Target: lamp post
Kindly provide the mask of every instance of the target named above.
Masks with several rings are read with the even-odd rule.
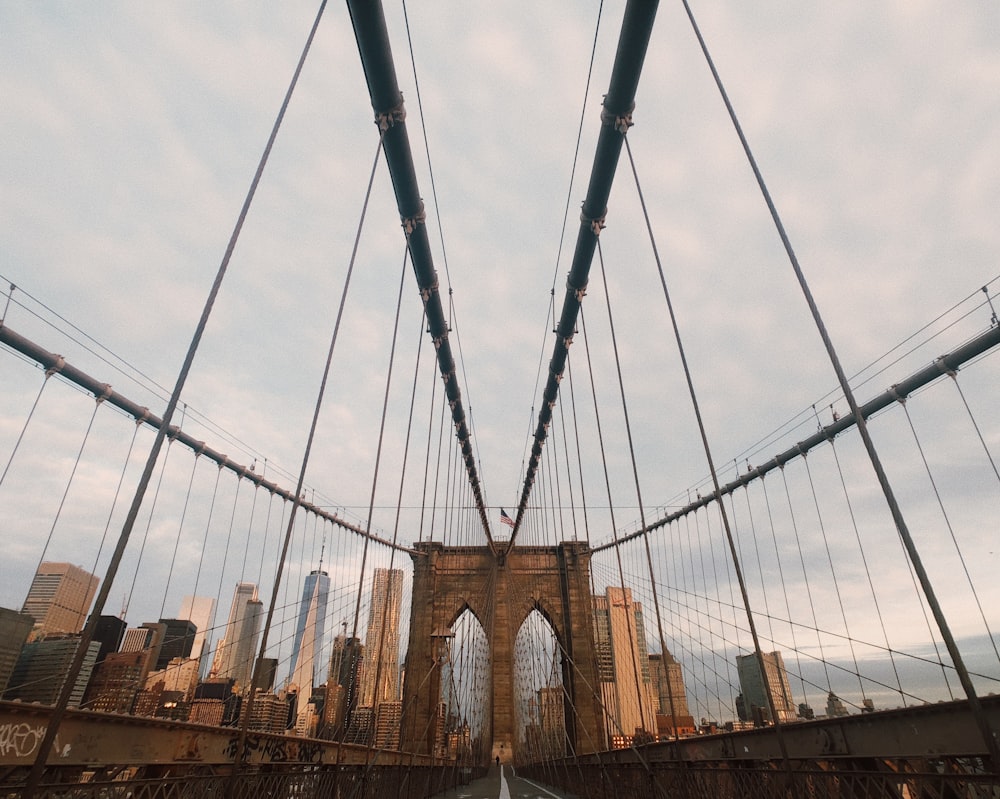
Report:
[[[439,628],[431,633],[431,638],[434,643],[434,661],[440,667],[444,665],[450,658],[450,641],[455,638],[455,633],[449,628]]]

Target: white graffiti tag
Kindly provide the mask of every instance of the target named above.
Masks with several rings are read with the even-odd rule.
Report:
[[[24,758],[33,754],[46,732],[46,725],[32,726],[28,722],[0,724],[0,757]]]

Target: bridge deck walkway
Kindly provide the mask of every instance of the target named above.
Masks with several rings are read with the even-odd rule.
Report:
[[[460,785],[435,795],[436,799],[576,799],[576,795],[565,792],[553,787],[545,786],[523,777],[518,777],[514,768],[508,765],[492,766],[484,777],[477,779],[466,785]]]

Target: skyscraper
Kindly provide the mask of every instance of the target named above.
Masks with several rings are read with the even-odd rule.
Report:
[[[140,652],[144,653],[145,660],[142,670],[142,677],[139,685],[140,689],[147,674],[155,668],[166,634],[167,629],[166,625],[160,623],[146,622],[135,628],[127,629],[119,651],[123,653]]]
[[[167,628],[164,624],[148,622],[134,628],[125,629],[119,652],[108,653],[96,667],[87,690],[85,706],[90,709],[114,713],[133,713],[137,694],[144,686],[147,676],[154,669],[164,642]]]
[[[376,568],[374,574],[365,647],[365,656],[358,705],[374,708],[381,702],[399,700],[399,663],[400,621],[403,583],[403,570]]]
[[[736,658],[743,703],[748,720],[762,721],[771,719],[766,691],[756,654],[741,655]],[[795,720],[796,711],[781,651],[773,651],[769,653],[762,653],[767,679],[779,720],[782,722]]]
[[[197,628],[191,650],[191,657],[201,659],[207,654],[211,640],[215,618],[216,602],[215,598],[188,595],[183,598],[177,618],[190,620]],[[203,663],[202,672],[206,669],[207,665]]]
[[[256,652],[262,613],[262,604],[257,597],[257,586],[252,583],[240,583],[236,585],[234,596],[224,638],[218,645],[212,669],[213,675],[218,678],[235,680],[241,690],[247,689],[250,683],[254,659]]]
[[[192,621],[185,619],[169,619],[161,618],[159,623],[165,626],[165,634],[154,669],[160,670],[165,669],[170,661],[174,659],[187,659],[191,657],[194,640],[198,629]]]
[[[564,756],[566,742],[564,692],[562,685],[541,687],[536,694],[537,700],[533,701],[534,707],[530,712],[534,729],[525,737],[535,739],[526,741],[533,756],[545,760]]]
[[[595,646],[598,660],[598,674],[605,713],[606,732],[611,746],[627,746],[638,730],[655,735],[656,723],[642,610],[641,604],[633,601],[630,588],[608,586],[604,596],[593,596],[594,606]]]
[[[654,696],[658,699],[658,712],[667,716],[673,715],[679,717],[690,715],[687,700],[681,665],[668,650],[665,655],[657,654],[649,654],[649,659]]]
[[[87,689],[84,706],[88,709],[112,713],[131,713],[134,706],[137,693],[142,687],[146,677],[147,656],[143,650],[109,653],[95,669]]]
[[[365,649],[358,638],[348,638],[345,633],[335,637],[332,648],[328,682],[327,707],[324,712],[327,733],[330,738],[340,740],[350,723],[354,711],[357,706],[357,695],[359,688],[360,677],[359,673]]]
[[[83,569],[68,563],[42,562],[37,569],[21,611],[34,617],[35,621],[32,637],[37,638],[53,634],[78,633],[84,625],[90,605],[97,590],[99,579]]]
[[[314,685],[315,664],[321,639],[317,640],[317,632],[323,629],[320,614],[322,579],[326,577],[325,573],[319,573],[320,579],[315,579],[317,572],[313,572],[310,576],[313,580],[307,580],[307,584],[312,581],[312,592],[308,602],[304,620],[300,617],[298,626],[302,631],[301,637],[297,635],[297,645],[293,655],[293,663],[297,664],[291,675],[291,684],[297,686],[296,730],[300,734],[305,734],[309,731],[315,732],[314,719],[309,715],[308,708]],[[323,604],[325,611],[325,600]]]
[[[70,665],[81,642],[80,635],[67,635],[61,637],[53,636],[46,639],[27,643],[23,648],[11,676],[4,698],[51,705],[56,703],[67,677]],[[98,642],[90,641],[87,651],[69,699],[69,706],[77,707],[81,704],[100,646]]]
[[[7,686],[9,679],[18,660],[23,647],[34,625],[34,619],[29,615],[5,608],[0,608],[0,696]]]
[[[97,658],[97,663],[100,664],[105,658],[109,654],[118,652],[127,628],[126,621],[116,616],[100,615],[94,631],[93,640],[98,641],[101,646]]]
[[[301,653],[303,637],[307,624],[307,617],[314,601],[316,605],[315,621],[312,632],[312,650],[310,654],[314,671],[310,678],[311,683],[315,685],[315,667],[320,664],[320,654],[324,640],[326,615],[330,581],[326,571],[314,570],[305,578],[289,669],[289,679],[301,685],[295,676]]]

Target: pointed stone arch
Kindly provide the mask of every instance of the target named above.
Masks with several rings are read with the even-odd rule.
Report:
[[[564,758],[567,754],[566,739],[567,723],[572,723],[573,709],[564,687],[570,667],[565,651],[565,644],[560,640],[543,603],[535,602],[533,608],[519,625],[515,638],[514,650],[516,664],[514,698],[518,716],[515,730],[518,740],[515,765],[524,765],[540,759]]]
[[[480,615],[472,605],[467,600],[456,611],[446,626],[446,627],[451,628],[455,625],[460,617],[467,611],[476,619],[485,631],[485,626]]]
[[[403,701],[403,750],[433,755],[439,729],[435,719],[440,710],[440,681],[428,678],[436,666],[435,637],[449,628],[467,608],[482,624],[490,648],[492,707],[488,736],[492,739],[491,756],[509,762],[515,758],[518,737],[515,730],[513,654],[515,636],[526,618],[536,607],[551,626],[564,653],[563,681],[569,700],[567,715],[567,735],[572,749],[579,753],[601,750],[605,744],[594,733],[602,728],[597,686],[589,569],[590,551],[583,542],[564,542],[554,547],[517,547],[501,560],[487,547],[447,547],[434,541],[414,545],[414,572],[410,631]]]

